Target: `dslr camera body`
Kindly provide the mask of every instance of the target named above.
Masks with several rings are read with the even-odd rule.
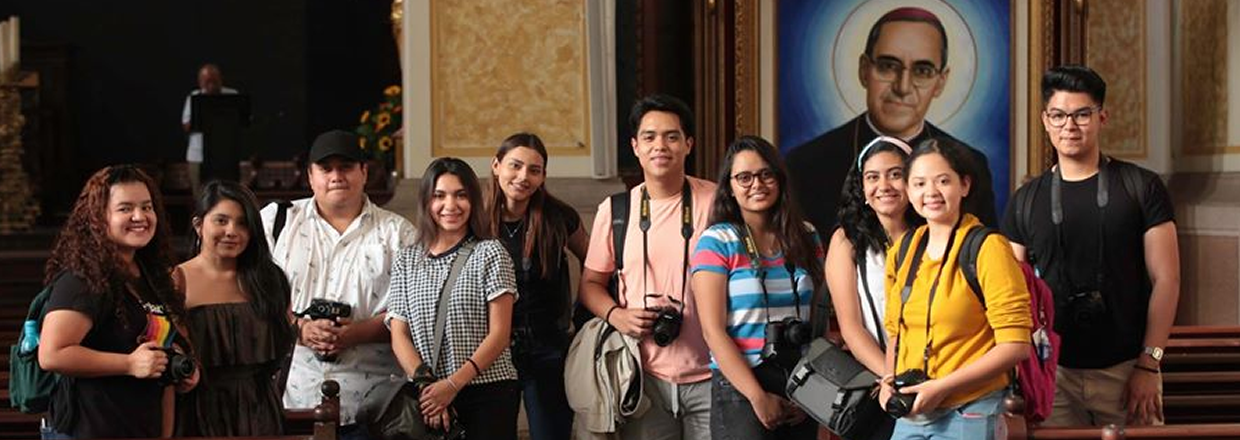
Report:
[[[764,390],[786,397],[786,386],[790,372],[800,360],[803,347],[811,342],[814,336],[810,325],[796,318],[790,316],[778,321],[768,323],[764,330],[764,343],[760,363],[752,369],[758,381]]]
[[[168,360],[167,366],[159,378],[159,384],[166,386],[191,377],[196,370],[196,366],[194,360],[188,355],[178,352],[171,348],[160,348],[167,354]]]
[[[1108,309],[1100,291],[1096,290],[1080,291],[1066,295],[1064,309],[1058,315],[1067,317],[1065,324],[1069,325],[1074,329],[1088,329],[1100,325],[1106,325],[1104,319],[1108,313]]]
[[[325,299],[315,298],[307,308],[297,315],[303,317],[307,317],[313,320],[327,319],[334,322],[339,319],[351,316],[353,307],[349,304]],[[316,359],[323,362],[336,362],[336,356],[317,352],[315,354]]]
[[[661,347],[665,347],[671,344],[679,335],[683,322],[683,315],[677,308],[668,306],[659,308],[650,309],[657,312],[652,329],[652,336],[657,345]]]
[[[894,418],[902,418],[910,413],[916,398],[916,394],[905,394],[898,391],[903,388],[909,387],[923,383],[929,380],[928,375],[922,369],[911,369],[900,373],[893,378],[893,385],[894,390],[892,395],[886,404],[885,411]]]

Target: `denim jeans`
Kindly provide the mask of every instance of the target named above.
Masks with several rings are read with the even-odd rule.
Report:
[[[907,418],[902,418],[897,421],[891,439],[928,440],[994,440],[996,427],[999,422],[998,418],[1002,411],[1002,402],[1008,390],[1004,388],[967,403],[957,408],[945,410],[943,416],[927,421],[913,421]]]
[[[525,408],[530,434],[532,440],[569,440],[574,414],[567,401],[564,382],[564,369],[566,349],[540,345],[532,348],[529,353],[524,353],[521,359],[514,359],[518,369],[522,398]]]
[[[793,426],[783,426],[773,430],[767,430],[758,419],[750,402],[740,391],[735,388],[719,370],[713,370],[711,382],[711,400],[710,419],[712,440],[740,440],[744,439],[773,440],[796,439],[813,440],[817,437],[818,426],[813,419],[807,416],[805,421]]]
[[[49,426],[45,426],[40,429],[40,438],[43,440],[70,440],[74,438],[67,434],[60,432],[56,431],[53,427]]]

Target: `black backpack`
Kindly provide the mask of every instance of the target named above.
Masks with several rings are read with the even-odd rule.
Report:
[[[613,300],[618,300],[619,294],[619,277],[623,265],[624,247],[629,217],[630,199],[630,194],[627,190],[613,194],[609,198],[612,217],[611,224],[614,264],[615,268],[608,285],[608,290]],[[594,316],[578,299],[573,312],[573,319],[574,329],[579,329]]]

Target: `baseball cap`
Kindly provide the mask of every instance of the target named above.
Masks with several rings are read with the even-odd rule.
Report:
[[[318,163],[331,156],[340,156],[346,159],[358,162],[365,162],[365,157],[360,147],[358,137],[353,133],[341,130],[332,130],[319,135],[312,144],[309,155],[309,160],[314,163]]]

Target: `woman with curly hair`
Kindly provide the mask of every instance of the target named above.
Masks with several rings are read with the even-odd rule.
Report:
[[[908,144],[897,138],[880,136],[864,147],[845,179],[838,216],[840,224],[832,235],[825,266],[826,279],[842,335],[852,354],[868,369],[876,374],[883,372],[883,358],[888,338],[882,328],[885,311],[885,272],[886,250],[893,241],[922,221],[909,206],[906,190],[906,174],[905,161],[912,150]],[[889,439],[895,419],[885,418],[881,426],[876,426],[872,438]]]
[[[565,359],[570,341],[569,330],[572,296],[566,250],[584,261],[589,239],[576,210],[550,194],[546,187],[547,151],[539,136],[529,133],[520,133],[509,136],[501,143],[492,162],[492,186],[486,214],[490,234],[503,242],[514,264],[520,298],[514,305],[512,324],[512,358],[518,374],[532,440],[569,439],[573,415],[565,394],[564,369]]]
[[[195,239],[191,258],[173,271],[173,279],[184,294],[187,325],[195,344],[195,353],[203,367],[202,380],[198,387],[177,399],[177,436],[261,436],[282,434],[283,412],[274,377],[297,337],[290,312],[290,286],[283,270],[273,262],[253,192],[238,183],[214,181],[202,188],[192,219]]]
[[[160,378],[167,367],[172,341],[185,348],[188,342],[177,336],[183,305],[174,290],[169,274],[170,253],[168,227],[163,221],[163,205],[154,180],[136,167],[126,165],[103,168],[87,181],[63,230],[57,239],[46,267],[45,282],[52,286],[40,337],[38,356],[41,368],[62,375],[51,398],[49,427],[45,429],[44,438],[148,438],[172,434],[172,387]],[[176,384],[179,389],[191,390],[197,381],[197,372]]]

